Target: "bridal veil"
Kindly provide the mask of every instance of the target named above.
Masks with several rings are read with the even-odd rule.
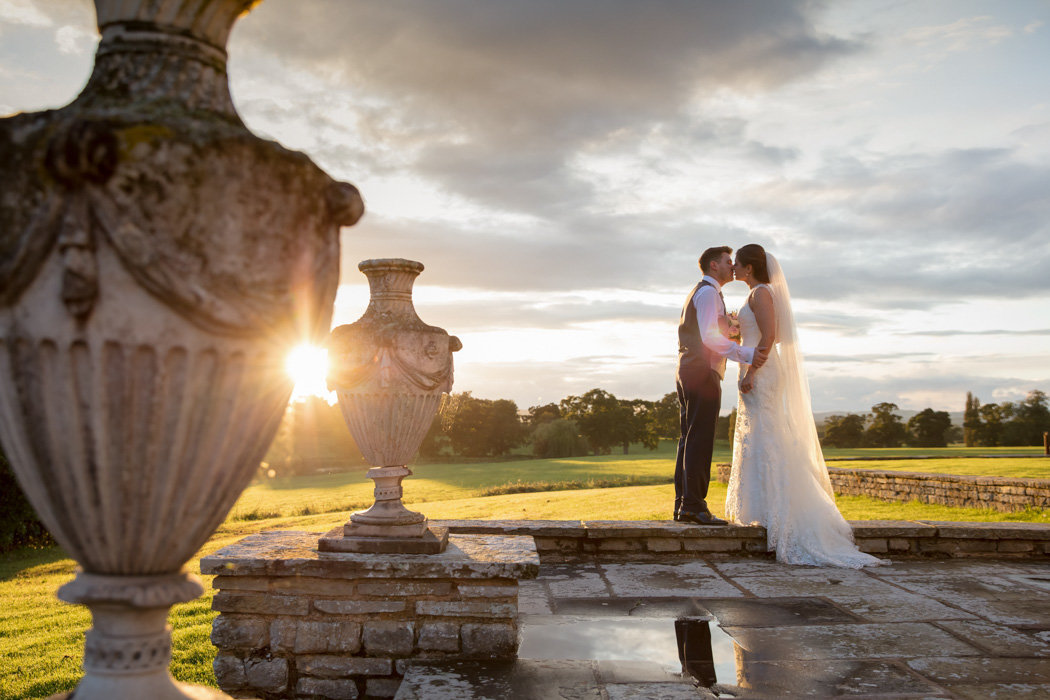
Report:
[[[776,348],[767,364],[775,363],[775,367],[757,370],[756,384],[763,381],[763,372],[767,373],[775,389],[771,394],[761,390],[740,397],[750,419],[744,421],[744,428],[753,434],[737,435],[742,442],[740,450],[734,449],[734,469],[740,478],[760,479],[763,483],[760,489],[741,489],[738,493],[764,494],[761,502],[740,509],[755,514],[766,527],[768,548],[776,550],[778,560],[793,564],[827,565],[855,568],[882,563],[876,558],[859,551],[854,544],[851,527],[838,511],[815,425],[808,381],[804,366],[787,280],[777,259],[767,253],[766,258],[776,322]],[[751,463],[737,463],[738,456]]]

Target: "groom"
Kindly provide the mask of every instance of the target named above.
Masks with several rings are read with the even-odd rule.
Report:
[[[741,347],[728,338],[728,324],[721,286],[733,280],[732,248],[726,246],[705,249],[698,262],[704,277],[691,291],[682,309],[678,331],[679,350],[676,380],[680,408],[681,432],[676,459],[674,520],[704,525],[727,525],[726,521],[711,514],[706,502],[709,485],[715,428],[720,407],[721,385],[727,359],[759,367],[766,361],[768,349]]]

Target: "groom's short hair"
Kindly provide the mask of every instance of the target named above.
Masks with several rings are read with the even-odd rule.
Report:
[[[709,268],[711,263],[721,258],[722,254],[727,254],[732,255],[732,248],[728,246],[720,246],[706,249],[699,258],[699,267],[705,274],[709,272]]]

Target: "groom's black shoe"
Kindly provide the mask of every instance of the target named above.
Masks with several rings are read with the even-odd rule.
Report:
[[[681,511],[676,519],[678,522],[688,522],[700,525],[717,526],[724,526],[728,525],[728,521],[718,518],[708,511],[700,512]]]

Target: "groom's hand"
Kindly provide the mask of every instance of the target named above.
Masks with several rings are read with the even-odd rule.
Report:
[[[755,348],[751,365],[756,368],[760,368],[767,360],[769,352],[769,348],[760,346]]]

